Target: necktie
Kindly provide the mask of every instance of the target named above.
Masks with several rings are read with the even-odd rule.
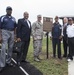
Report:
[[[29,27],[30,29],[30,24],[28,20],[27,21]]]

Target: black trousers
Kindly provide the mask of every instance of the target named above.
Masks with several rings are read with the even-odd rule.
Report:
[[[53,38],[52,40],[53,50],[53,57],[56,57],[56,45],[57,47],[57,52],[58,58],[61,58],[61,40],[57,38]]]
[[[67,40],[64,36],[63,38],[63,42],[64,54],[64,55],[62,56],[67,57],[67,49],[68,45]]]
[[[68,38],[68,42],[69,48],[69,53],[68,58],[73,59],[74,51],[74,38]]]
[[[23,42],[21,52],[19,53],[17,53],[17,62],[21,62],[22,60],[26,60],[27,52],[28,54],[29,42],[31,41],[21,41]]]

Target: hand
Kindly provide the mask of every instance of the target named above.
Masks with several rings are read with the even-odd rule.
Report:
[[[14,41],[18,40],[17,39],[16,35],[14,35]]]
[[[60,36],[59,38],[61,41],[62,37],[62,36]]]
[[[2,37],[0,35],[0,44],[2,41]]]
[[[52,37],[50,37],[50,40],[52,40]]]
[[[20,41],[22,40],[19,38],[17,38],[18,43]]]

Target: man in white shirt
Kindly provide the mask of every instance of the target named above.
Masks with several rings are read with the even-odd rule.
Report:
[[[73,59],[73,55],[74,51],[73,53],[74,47],[74,26],[72,18],[69,18],[69,25],[67,27],[67,35],[68,39],[69,51],[68,61],[72,61]]]

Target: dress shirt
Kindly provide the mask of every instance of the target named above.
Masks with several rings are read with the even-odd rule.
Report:
[[[29,27],[30,29],[30,24],[28,20],[27,21]]]
[[[63,37],[66,33],[65,29],[68,24],[66,22],[63,26],[62,24],[62,35]]]
[[[65,23],[63,27],[63,28],[67,26],[67,23]]]
[[[73,38],[74,36],[74,24],[70,25],[68,25],[67,28],[67,34],[68,38]]]

